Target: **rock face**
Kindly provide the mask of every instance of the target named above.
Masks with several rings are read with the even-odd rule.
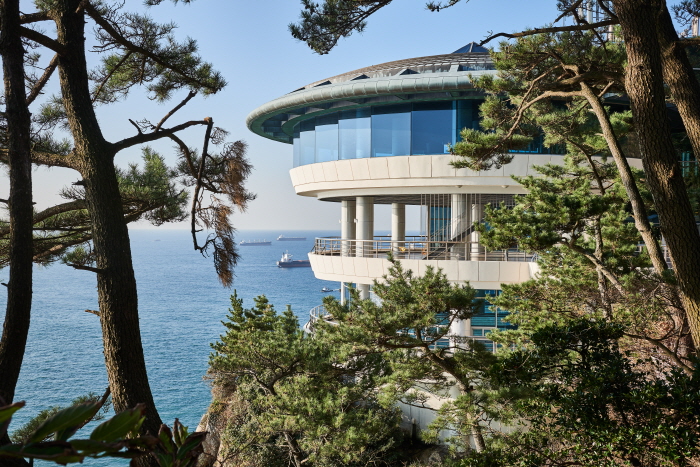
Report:
[[[212,388],[213,401],[208,410],[203,416],[196,430],[198,432],[206,431],[208,434],[203,444],[204,452],[198,460],[197,467],[224,467],[230,465],[229,453],[230,449],[226,444],[224,435],[226,427],[230,421],[231,418],[235,418],[235,414],[231,413],[232,405],[235,392],[235,388],[231,387],[221,387],[217,385]]]

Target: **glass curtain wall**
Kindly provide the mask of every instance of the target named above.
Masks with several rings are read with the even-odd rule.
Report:
[[[340,112],[339,123],[339,159],[343,160],[350,159],[369,158],[371,151],[371,108],[360,109]]]
[[[379,157],[405,155],[411,154],[411,104],[399,105],[376,107],[372,109],[371,129],[372,147],[372,157]]]
[[[338,113],[333,113],[316,118],[315,127],[316,136],[315,137],[315,162],[325,162],[334,160],[338,160]]]
[[[411,146],[411,154],[417,155],[440,154],[449,154],[449,145],[454,144],[456,134],[454,130],[456,126],[456,116],[454,110],[456,102],[430,102],[414,104],[412,113]]]
[[[479,106],[483,103],[482,99],[451,101],[421,102],[378,106],[331,113],[302,121],[294,127],[294,167],[318,162],[388,156],[447,154],[449,146],[460,140],[459,132],[464,128],[480,130]],[[552,154],[565,154],[564,147],[544,147],[542,137],[536,137],[528,147],[517,152]]]

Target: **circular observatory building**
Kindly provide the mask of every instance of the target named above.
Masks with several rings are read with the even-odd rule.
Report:
[[[469,281],[484,297],[497,294],[503,283],[518,283],[530,279],[537,270],[533,257],[517,250],[487,251],[480,245],[479,234],[473,230],[474,222],[482,220],[485,205],[492,203],[512,204],[513,196],[525,192],[510,176],[533,174],[531,167],[564,160],[536,139],[503,168],[480,172],[452,168],[449,147],[457,141],[462,128],[480,129],[479,107],[485,96],[473,87],[470,77],[497,73],[487,49],[471,43],[453,53],[395,61],[360,69],[314,82],[260,106],[247,117],[247,125],[254,133],[292,146],[293,167],[290,172],[291,180],[297,194],[337,203],[341,219],[341,238],[317,238],[309,258],[316,278],[341,282],[341,298],[350,283],[358,288],[363,298],[370,297],[372,282],[388,272],[390,252],[408,268],[421,276],[429,265],[443,270],[451,282]],[[482,312],[465,322],[460,322],[454,331],[492,345],[485,335],[495,327],[506,327],[504,311],[491,307],[485,299]],[[391,205],[391,236],[376,236],[374,232],[375,208],[379,204]],[[409,211],[420,216],[421,236],[406,236],[406,205],[421,206]],[[324,315],[320,308],[312,310],[312,320]]]

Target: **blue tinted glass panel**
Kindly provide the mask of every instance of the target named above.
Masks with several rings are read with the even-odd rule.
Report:
[[[305,165],[314,163],[315,159],[315,133],[314,129],[315,125],[314,118],[306,121],[302,121],[300,124],[300,165]]]
[[[401,105],[378,107],[373,108],[372,117],[372,157],[376,157],[406,155],[410,154],[411,113],[410,110],[410,103],[405,105]]]
[[[454,117],[453,104],[450,100],[449,102],[422,103],[414,103],[412,117],[412,136],[411,153],[417,155],[440,154],[448,153],[448,145],[454,143],[453,121]]]
[[[296,167],[300,165],[300,152],[301,154],[300,141],[299,126],[298,124],[294,126],[293,135],[293,167]]]
[[[341,112],[340,118],[338,123],[339,129],[339,159],[351,159],[366,158],[370,157],[371,147],[371,109],[361,109]]]
[[[338,113],[316,117],[315,136],[315,162],[322,162],[338,160]]]
[[[467,128],[476,130],[480,130],[479,107],[485,101],[481,100],[461,100],[456,102],[457,109],[455,134],[457,141],[461,140],[460,134],[462,129]]]

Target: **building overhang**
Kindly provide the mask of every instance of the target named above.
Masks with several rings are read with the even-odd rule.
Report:
[[[329,113],[373,106],[416,101],[433,101],[478,98],[483,98],[483,93],[473,88],[472,79],[485,74],[494,74],[495,70],[487,53],[456,53],[451,54],[403,60],[365,68],[313,83],[262,105],[249,114],[246,122],[249,129],[257,134],[270,139],[290,144],[293,139],[293,128],[300,121]]]

